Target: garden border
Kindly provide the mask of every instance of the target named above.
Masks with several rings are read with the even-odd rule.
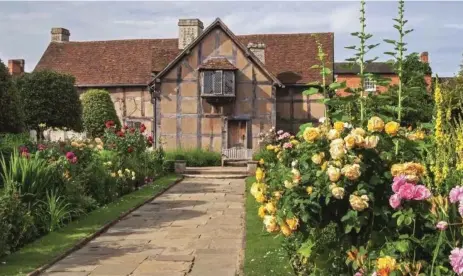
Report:
[[[116,219],[106,224],[100,229],[89,236],[76,243],[73,247],[67,250],[63,253],[54,258],[53,260],[42,266],[27,274],[27,276],[38,276],[47,269],[73,252],[83,247],[89,242],[100,235],[107,231],[110,227],[114,225],[125,217],[139,208],[144,205],[160,196],[168,190],[180,182],[185,178],[181,175],[177,175],[177,179],[170,184],[164,188],[158,193],[135,206],[123,213]]]

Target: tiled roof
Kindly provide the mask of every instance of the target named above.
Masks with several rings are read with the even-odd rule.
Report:
[[[392,64],[385,62],[373,62],[366,65],[365,71],[366,73],[379,74],[394,74],[395,72]],[[357,64],[353,64],[348,62],[335,62],[334,69],[334,74],[358,74],[360,70],[359,66]]]
[[[75,76],[77,85],[147,85],[152,79],[152,72],[159,72],[180,53],[177,45],[178,39],[145,39],[79,42],[51,42],[34,70],[50,69],[60,72],[71,74]],[[265,34],[236,36],[245,46],[250,42],[266,44],[265,55],[265,67],[283,83],[289,84],[304,83],[320,80],[319,69],[310,69],[314,64],[318,64],[317,57],[317,45],[313,34],[306,33],[302,34]],[[323,46],[326,56],[326,67],[333,68],[333,49],[334,33],[320,33],[316,35]]]
[[[223,57],[218,57],[220,58],[211,58],[207,60],[202,64],[199,67],[199,69],[216,69],[229,70],[233,70],[237,69],[233,64],[232,65],[228,59]]]

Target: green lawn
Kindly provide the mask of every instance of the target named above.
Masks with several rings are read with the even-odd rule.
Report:
[[[249,191],[256,178],[251,177],[246,180],[246,238],[245,261],[244,268],[245,276],[265,276],[276,275],[280,276],[289,275],[294,275],[285,252],[280,246],[283,239],[282,235],[268,234],[263,227],[262,219],[258,217],[257,212],[259,205]]]
[[[123,213],[148,199],[154,195],[162,191],[170,184],[179,178],[175,175],[169,175],[156,180],[154,183],[132,193],[124,196],[112,203],[90,213],[84,217],[71,223],[59,231],[50,233],[0,261],[0,275],[24,275],[49,262],[59,255],[72,247],[81,240],[96,232],[104,225],[116,219]]]

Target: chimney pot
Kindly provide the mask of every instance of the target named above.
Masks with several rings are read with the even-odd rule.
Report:
[[[70,33],[68,29],[62,28],[52,28],[51,31],[51,42],[69,42]]]
[[[201,34],[204,28],[203,23],[201,20],[197,19],[179,19],[178,23],[179,29],[179,33],[178,48],[181,50],[185,49],[185,48]]]
[[[263,43],[257,43],[250,42],[247,46],[250,51],[263,63],[265,64],[265,51],[266,45]]]
[[[429,61],[429,57],[428,52],[423,52],[420,54],[420,58],[421,62],[426,63],[430,62]]]
[[[8,70],[11,76],[20,76],[24,74],[25,70],[25,63],[24,59],[14,59],[12,60],[8,60]]]

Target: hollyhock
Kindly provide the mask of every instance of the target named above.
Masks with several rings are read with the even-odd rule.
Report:
[[[415,192],[413,198],[413,200],[423,200],[427,199],[431,197],[431,193],[428,188],[423,185],[416,185],[415,188]]]
[[[141,124],[140,127],[140,133],[142,133],[146,130],[146,126],[143,124]]]
[[[449,198],[451,203],[455,203],[463,200],[463,187],[459,186],[453,187],[449,194]]]
[[[445,221],[439,221],[436,226],[436,228],[440,230],[441,231],[443,231],[447,229],[448,225],[449,224]]]
[[[400,194],[395,194],[390,197],[389,202],[390,206],[394,209],[398,209],[401,205],[401,199],[399,195]]]
[[[415,192],[415,185],[409,183],[405,183],[399,188],[398,192],[399,196],[403,199],[410,200],[414,198]]]
[[[114,121],[110,120],[111,121],[107,121],[105,124],[106,128],[110,128],[114,126],[115,125]]]
[[[459,275],[463,273],[463,249],[459,248],[455,248],[451,251],[451,255],[449,256],[450,262],[455,273],[456,273]]]
[[[405,176],[402,175],[394,177],[392,187],[392,189],[394,193],[398,193],[399,190],[401,186],[402,186],[406,183],[406,179]]]

